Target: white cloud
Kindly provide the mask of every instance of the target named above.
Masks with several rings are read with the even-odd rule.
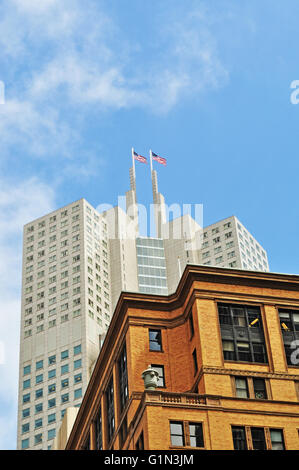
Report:
[[[83,4],[77,0],[67,0],[63,2],[56,0],[12,0],[4,9],[0,27],[4,33],[0,37],[0,45],[5,58],[19,65],[10,86],[6,86],[6,104],[0,107],[0,129],[1,137],[0,148],[4,151],[16,145],[25,148],[32,155],[70,157],[76,156],[76,147],[80,139],[81,117],[86,116],[91,110],[103,113],[107,110],[142,108],[155,113],[167,113],[181,101],[198,96],[202,91],[223,86],[228,79],[228,74],[219,57],[216,39],[210,30],[211,20],[206,9],[197,6],[189,9],[186,15],[170,14],[158,15],[153,34],[155,38],[150,44],[150,58],[143,57],[142,50],[149,45],[145,37],[137,44],[124,37],[113,18],[107,16],[101,4],[88,0]]]

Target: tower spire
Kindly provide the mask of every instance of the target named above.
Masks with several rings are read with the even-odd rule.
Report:
[[[155,222],[156,230],[156,235],[158,238],[162,238],[162,228],[166,221],[166,215],[165,200],[162,194],[158,192],[158,183],[157,172],[153,169],[152,156],[152,152],[150,149],[151,178],[152,182],[153,199],[154,207]]]

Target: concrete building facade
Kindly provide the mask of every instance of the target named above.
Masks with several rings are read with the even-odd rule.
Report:
[[[105,220],[84,199],[78,201],[24,226],[22,303],[19,378],[18,448],[48,449],[51,444],[67,406],[79,406],[99,350],[99,342],[107,330],[111,319],[110,286],[110,265],[107,226]]]

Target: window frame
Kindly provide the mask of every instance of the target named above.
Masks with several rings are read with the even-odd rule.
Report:
[[[149,350],[153,352],[163,352],[162,332],[162,330],[158,328],[150,328],[148,329],[149,345]],[[151,333],[154,333],[152,332],[158,333],[158,340],[155,340],[151,339]],[[159,348],[158,349],[154,348],[151,347],[151,344],[158,344]]]
[[[160,385],[158,384],[157,388],[166,388],[165,371],[164,365],[162,364],[151,364],[151,367],[157,371],[159,375],[159,377],[158,381],[162,380],[163,384],[164,385]],[[161,369],[162,373],[161,376],[158,369]]]
[[[199,449],[205,449],[204,426],[203,421],[170,420],[169,419],[170,438],[171,448],[178,448]],[[197,447],[191,445],[191,437],[193,437],[190,432],[190,426],[200,426],[201,432],[202,446]],[[181,425],[182,434],[178,434],[172,433],[171,428],[171,424]],[[172,440],[172,436],[181,436],[183,444],[182,445],[174,444]]]
[[[261,306],[257,305],[243,304],[224,302],[217,302],[218,316],[222,342],[223,361],[226,361],[268,365],[268,354],[264,331],[263,317],[262,313]],[[246,338],[242,340],[239,333],[240,328],[246,331]],[[254,338],[252,328],[259,332],[259,338]],[[228,337],[225,331],[228,328],[232,330]],[[225,349],[224,344],[227,346],[232,345]],[[263,359],[261,361],[256,359]]]
[[[263,400],[263,401],[272,399],[272,395],[271,390],[269,379],[264,377],[260,377],[244,376],[236,374],[236,375],[231,376],[232,382],[233,393],[234,397],[246,400]],[[242,379],[246,381],[247,389],[247,397],[238,396],[237,393],[238,389],[236,381],[238,379]],[[264,382],[264,386],[265,398],[259,397],[256,396],[256,390],[254,386],[254,381],[258,381],[256,380],[260,380]]]
[[[233,445],[234,450],[262,450],[260,449],[254,448],[254,442],[252,434],[252,430],[263,430],[264,446],[263,450],[286,450],[285,435],[284,428],[264,426],[249,426],[242,424],[241,425],[237,424],[231,424],[231,428]],[[244,433],[246,449],[236,449],[235,444],[233,432],[234,428],[237,429],[242,429]],[[283,449],[273,449],[273,441],[271,437],[271,431],[277,431],[281,433],[282,440],[277,442],[282,444]]]

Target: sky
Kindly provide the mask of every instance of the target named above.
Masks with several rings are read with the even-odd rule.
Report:
[[[268,252],[270,271],[299,274],[298,160],[299,105],[294,97],[299,76],[298,28],[299,4],[297,0],[159,0],[144,1],[137,0],[0,0],[0,449],[15,449],[16,436],[21,280],[22,232],[24,224],[83,197],[95,207],[102,203],[116,205],[118,198],[129,189],[129,168],[131,164],[131,147],[147,158],[150,149],[167,159],[167,167],[155,163],[159,181],[159,190],[165,195],[167,204],[203,204],[203,221],[205,226],[234,214]],[[136,162],[138,203],[149,204],[151,187],[149,165]]]

